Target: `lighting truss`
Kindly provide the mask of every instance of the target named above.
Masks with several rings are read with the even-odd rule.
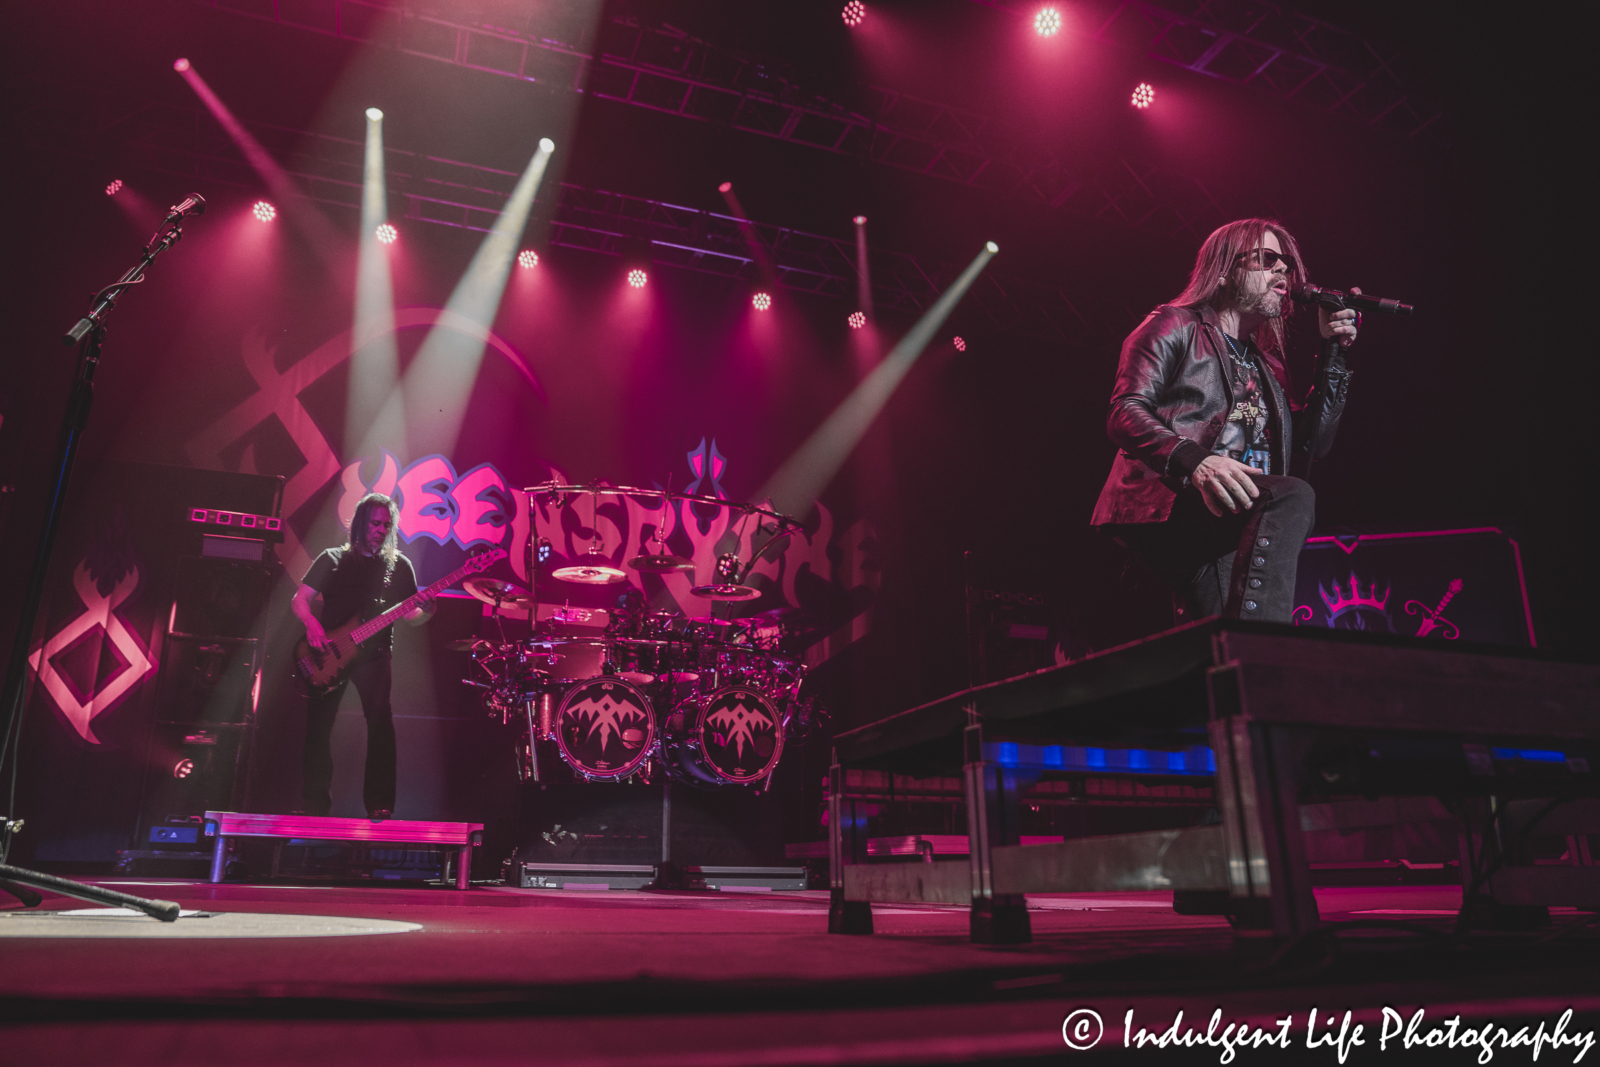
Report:
[[[552,38],[542,5],[504,4],[479,12],[486,21],[470,23],[440,6],[348,0],[303,0],[295,4],[245,4],[244,0],[196,0],[217,9],[567,91],[573,91],[836,154],[864,157],[877,163],[1163,235],[1199,239],[1233,216],[1197,177],[1164,166],[1101,152],[1070,157],[1042,145],[1025,128],[1009,126],[985,115],[879,86],[861,86],[860,99],[849,107],[807,90],[790,69],[709,44],[669,25],[647,25],[633,18],[609,17],[601,22],[597,40],[587,43],[581,30],[568,28],[569,41]]]
[[[858,297],[854,232],[838,238],[634,196],[562,182],[557,192],[541,191],[534,214],[548,217],[548,244],[625,257],[647,241],[655,264],[713,274],[753,285],[763,284],[746,229],[766,252],[782,288],[850,302]],[[33,81],[22,99],[38,102],[13,114],[9,132],[20,149],[68,156],[86,154],[85,145],[117,151],[126,166],[250,190],[260,188],[260,179],[228,136],[205,110],[139,100],[78,85]],[[390,217],[488,233],[517,181],[518,173],[384,146]],[[364,142],[263,124],[244,123],[268,149],[308,200],[360,212]],[[1016,335],[1084,341],[1092,326],[1061,288],[989,270],[970,289],[962,307]],[[876,307],[918,314],[929,307],[959,274],[962,266],[876,246],[870,254],[873,295]]]
[[[1156,3],[1151,0],[1086,0],[1083,7],[1096,38],[1141,50],[1150,58],[1213,78],[1262,91],[1325,113],[1426,143],[1443,143],[1445,130],[1440,107],[1419,92],[1418,79],[1396,47],[1364,37],[1267,0],[1238,3],[1227,0],[1190,0],[1180,5]],[[1030,19],[1037,5],[1020,0],[973,0]]]

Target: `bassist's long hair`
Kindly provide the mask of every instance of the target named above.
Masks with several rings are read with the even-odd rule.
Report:
[[[389,496],[377,493],[369,493],[360,500],[356,506],[344,550],[352,551],[357,532],[364,530],[368,522],[371,509],[378,507],[387,508],[391,519],[390,529],[380,551],[388,570],[392,571],[398,554],[399,513],[397,503]]]

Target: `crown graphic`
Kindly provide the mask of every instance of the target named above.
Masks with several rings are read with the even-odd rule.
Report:
[[[1330,620],[1335,619],[1349,611],[1364,608],[1385,614],[1387,602],[1391,594],[1392,587],[1386,587],[1379,595],[1376,579],[1363,591],[1356,576],[1352,573],[1348,580],[1348,594],[1338,580],[1334,580],[1332,594],[1319,583],[1319,594],[1329,610]]]

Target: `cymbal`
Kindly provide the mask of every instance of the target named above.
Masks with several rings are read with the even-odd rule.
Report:
[[[722,601],[740,601],[758,598],[762,595],[760,590],[744,585],[729,583],[725,584],[692,587],[691,591],[692,595],[703,598]]]
[[[532,594],[526,589],[512,582],[488,577],[472,577],[463,582],[463,589],[476,598],[493,606],[512,606],[525,608],[533,602]]]
[[[480,645],[492,646],[493,642],[486,638],[462,638],[445,642],[443,646],[446,650],[457,651],[471,651]]]
[[[672,554],[651,554],[647,553],[629,559],[626,564],[635,570],[647,573],[665,573],[677,570],[693,570],[695,566],[692,560]]]
[[[609,564],[581,564],[554,569],[551,573],[551,578],[583,584],[611,584],[628,580],[626,572]]]

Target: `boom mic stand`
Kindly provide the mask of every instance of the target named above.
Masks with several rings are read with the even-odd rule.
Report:
[[[78,346],[78,366],[62,422],[50,500],[21,609],[0,705],[7,713],[6,732],[0,740],[0,767],[10,755],[13,776],[17,771],[29,650],[77,451],[88,420],[93,398],[93,381],[100,359],[106,319],[123,292],[144,280],[145,272],[159,255],[181,239],[183,220],[205,213],[205,200],[197,193],[170,209],[161,227],[143,249],[143,257],[116,282],[97,292],[88,311],[63,337],[63,344]],[[27,886],[35,886],[96,903],[134,908],[162,921],[176,921],[181,909],[175,902],[142,898],[4,864],[12,835],[22,824],[11,811],[0,825],[0,888],[32,908],[43,900]]]

